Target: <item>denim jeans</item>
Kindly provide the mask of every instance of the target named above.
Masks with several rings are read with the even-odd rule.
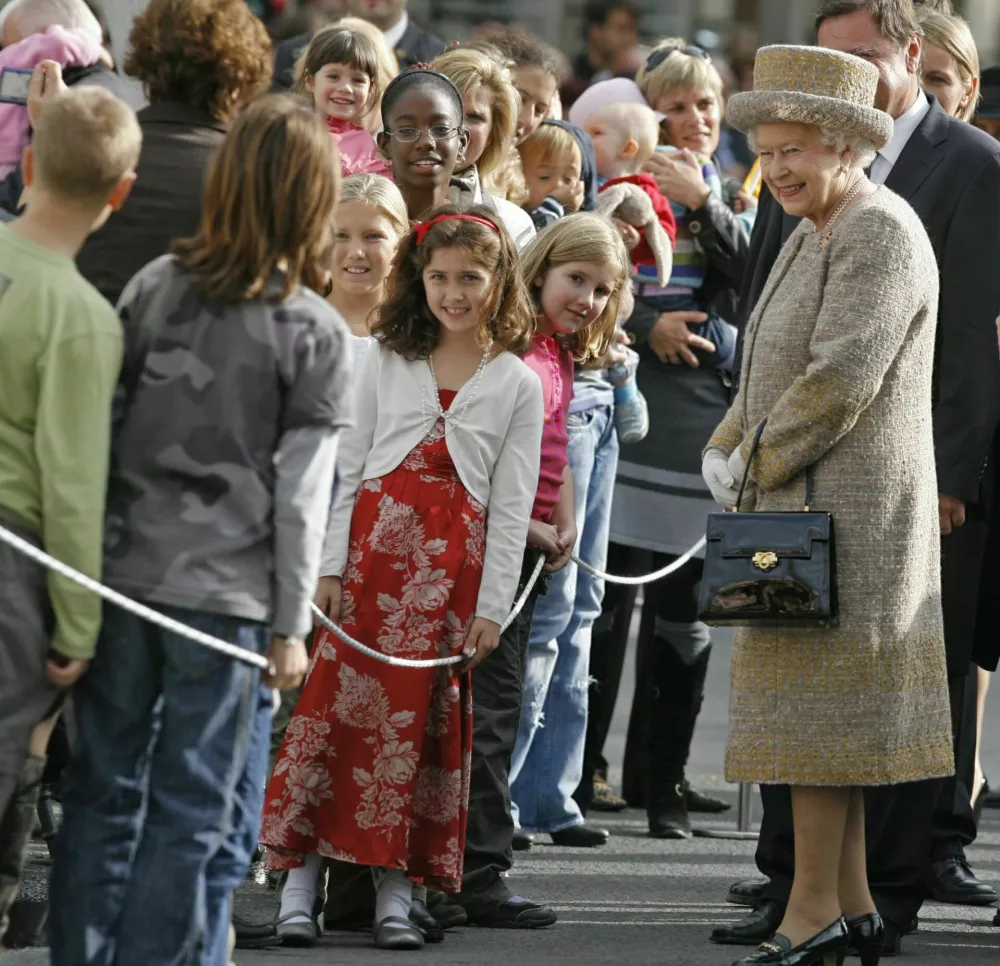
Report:
[[[537,602],[529,640],[520,726],[511,769],[511,792],[515,805],[515,821],[528,831],[554,832],[580,824],[584,819],[573,797],[582,774],[587,718],[591,629],[600,613],[605,584],[571,562],[550,579],[547,594]],[[600,570],[605,567],[609,533],[611,503],[618,456],[618,442],[614,426],[612,406],[600,406],[568,416],[569,462],[574,482],[578,556]]]
[[[224,966],[229,895],[245,870],[260,814],[267,741],[259,671],[145,622],[117,608],[108,607],[93,665],[75,690],[78,737],[65,788],[63,825],[56,843],[51,889],[52,966]],[[265,652],[268,630],[261,623],[190,610],[161,607],[169,616],[254,652]]]

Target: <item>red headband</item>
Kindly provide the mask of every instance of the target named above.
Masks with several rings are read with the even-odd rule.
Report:
[[[484,218],[474,215],[459,213],[452,214],[441,214],[427,221],[415,225],[414,229],[417,247],[423,243],[430,228],[440,222],[451,220],[464,220],[478,223],[487,227],[496,232],[500,231],[494,223]]]

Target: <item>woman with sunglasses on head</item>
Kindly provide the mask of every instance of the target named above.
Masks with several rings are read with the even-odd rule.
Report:
[[[704,535],[706,515],[714,506],[699,472],[701,451],[729,403],[729,372],[737,341],[732,327],[754,211],[736,216],[726,199],[736,199],[736,188],[723,182],[712,160],[719,142],[723,102],[722,81],[707,52],[676,38],[656,45],[636,77],[649,106],[663,115],[660,146],[646,166],[673,207],[678,226],[673,273],[667,286],[640,285],[646,296],[676,298],[677,311],[663,311],[639,304],[625,327],[634,337],[640,358],[638,378],[650,408],[650,432],[643,441],[622,449],[618,468],[607,570],[614,573],[645,574],[671,563]],[[646,805],[650,835],[668,838],[691,837],[688,809],[722,811],[726,806],[691,789],[684,774],[700,707],[711,647],[708,628],[697,620],[696,588],[701,578],[702,561],[694,559],[666,580],[647,589],[639,641],[639,670],[624,764],[624,796],[631,805]],[[599,683],[591,688],[591,720],[579,801],[585,808],[593,795],[598,809],[624,805],[607,787],[602,748],[610,723],[636,590],[609,585],[593,637],[590,674]],[[692,326],[705,323],[712,314],[731,338],[719,347],[691,331]],[[722,351],[723,361],[714,367],[700,363],[693,350]]]

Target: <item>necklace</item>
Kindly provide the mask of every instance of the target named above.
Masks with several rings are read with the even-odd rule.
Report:
[[[467,398],[459,410],[444,410],[440,401],[440,392],[433,363],[432,356],[428,355],[427,363],[434,392],[434,401],[432,405],[428,404],[426,385],[421,387],[421,414],[425,419],[429,417],[434,418],[434,423],[427,437],[429,441],[439,440],[460,424],[466,412],[478,392],[485,368],[490,360],[493,344],[492,336],[486,345],[478,367],[471,381],[472,385]]]
[[[862,189],[867,180],[863,175],[846,193],[840,203],[834,211],[825,228],[819,237],[819,244],[822,249],[828,244],[832,237],[833,229],[835,223],[840,216]],[[813,233],[816,233],[817,229],[814,226]]]

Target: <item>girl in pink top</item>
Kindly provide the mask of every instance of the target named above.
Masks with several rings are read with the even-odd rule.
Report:
[[[373,173],[391,177],[391,164],[382,156],[372,135],[361,126],[364,118],[377,108],[381,98],[377,41],[360,32],[341,26],[333,26],[317,32],[304,55],[297,86],[298,90],[310,94],[316,110],[324,119],[338,146],[342,176],[364,173]]]
[[[44,32],[32,34],[0,50],[0,68],[33,69],[43,60],[54,60],[64,68],[74,66],[88,66],[98,61],[103,53],[99,35],[82,28],[65,28],[56,25],[48,28]],[[23,150],[29,140],[29,123],[26,105],[0,102],[0,179],[4,178],[19,164]]]
[[[567,466],[567,414],[572,397],[575,366],[601,368],[614,339],[620,296],[630,273],[628,260],[610,221],[594,214],[583,213],[565,217],[539,233],[524,249],[522,258],[525,280],[534,299],[537,322],[533,345],[523,359],[542,380],[545,412],[539,481],[527,543],[547,553],[547,572],[556,572],[567,564],[577,539],[572,478]]]

